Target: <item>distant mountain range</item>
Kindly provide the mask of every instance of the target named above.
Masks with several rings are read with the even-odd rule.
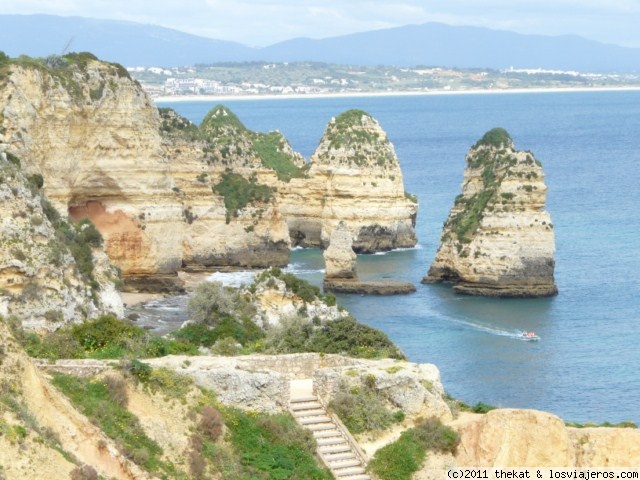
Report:
[[[289,40],[262,48],[251,48],[239,43],[210,39],[158,26],[118,21],[44,15],[0,15],[0,49],[12,56],[20,55],[43,56],[62,53],[69,42],[68,51],[89,51],[106,60],[118,62],[126,66],[162,66],[166,67],[225,62],[264,61],[310,61],[359,65],[434,66],[468,68],[538,68],[563,70],[640,72],[640,49],[606,44],[571,35],[558,36],[527,35],[476,27],[463,27],[432,23],[365,32],[318,40],[303,38]]]

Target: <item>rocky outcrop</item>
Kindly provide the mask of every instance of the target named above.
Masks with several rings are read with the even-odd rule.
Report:
[[[332,232],[329,245],[323,254],[325,265],[325,279],[357,279],[356,268],[357,257],[352,247],[353,243],[350,231],[342,220]]]
[[[549,213],[545,211],[546,188],[541,166],[530,151],[516,151],[508,133],[502,129],[495,129],[488,132],[467,154],[462,194],[458,196],[443,229],[441,243],[424,283],[452,282],[457,293],[503,297],[534,297],[555,295],[558,291],[554,282],[554,232]]]
[[[346,309],[341,309],[336,305],[335,298],[330,306],[326,299],[322,299],[317,295],[308,295],[304,298],[292,291],[283,279],[265,272],[256,280],[253,298],[253,304],[256,308],[255,323],[267,329],[281,324],[282,319],[303,318],[310,323],[314,320],[322,322],[331,321],[350,316]]]
[[[450,468],[457,467],[497,467],[506,468],[529,467],[635,467],[640,460],[640,430],[627,428],[568,428],[558,416],[535,410],[497,409],[483,415],[465,414],[451,424],[460,434],[460,443],[454,456],[448,454],[445,459],[430,455],[415,479],[438,478],[428,474],[435,472],[435,468],[445,465]]]
[[[393,146],[376,120],[362,110],[349,110],[331,120],[311,160],[307,178],[294,179],[279,189],[282,193],[282,212],[286,217],[293,245],[327,248],[333,230],[342,220],[346,223],[353,239],[353,248],[358,253],[370,253],[404,247],[412,247],[416,245],[415,222],[418,205],[414,198],[405,194],[401,169]]]
[[[112,312],[119,316],[123,316],[123,305],[114,284],[118,278],[116,270],[111,267],[100,245],[100,238],[92,235],[92,225],[72,225],[60,218],[40,191],[42,178],[36,175],[28,178],[21,171],[19,158],[1,151],[0,156],[0,316],[14,315],[21,319],[23,326],[31,329],[54,330],[69,322],[77,322],[102,313]]]
[[[445,395],[438,368],[431,364],[418,364],[388,359],[383,360],[354,360],[353,364],[349,365],[318,369],[313,375],[315,392],[322,398],[326,405],[340,393],[354,389],[370,388],[392,408],[401,410],[408,416],[413,418],[434,416],[447,420],[451,420],[451,412],[444,399]]]
[[[45,177],[44,190],[61,214],[77,220],[89,217],[103,235],[108,258],[121,269],[126,285],[134,289],[170,289],[179,287],[175,273],[182,267],[196,269],[217,266],[261,267],[287,264],[291,245],[326,246],[335,224],[344,219],[355,238],[355,249],[368,252],[411,246],[416,243],[414,225],[417,206],[405,197],[399,165],[392,147],[378,123],[362,112],[348,112],[333,120],[311,164],[306,164],[278,131],[265,134],[249,131],[228,108],[216,106],[198,127],[169,109],[158,110],[122,66],[97,61],[91,54],[72,54],[43,60],[13,60],[0,66],[0,144],[23,159],[27,172]]]
[[[325,275],[323,285],[325,291],[344,293],[372,294],[377,295],[388,295],[410,293],[416,291],[415,286],[408,282],[388,281],[359,281],[356,272],[356,264],[357,256],[353,251],[351,234],[345,223],[342,220],[332,232],[329,246],[323,253],[325,264]]]

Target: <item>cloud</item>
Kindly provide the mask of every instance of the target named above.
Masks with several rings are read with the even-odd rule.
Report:
[[[210,37],[236,41],[253,45],[265,45],[294,37],[320,38],[374,29],[436,21],[458,25],[475,25],[528,33],[551,34],[577,34],[606,42],[640,46],[640,2],[636,0],[494,0],[406,0],[390,1],[368,0],[189,0],[162,2],[151,0],[3,0],[3,13],[43,13],[117,19],[156,24]]]

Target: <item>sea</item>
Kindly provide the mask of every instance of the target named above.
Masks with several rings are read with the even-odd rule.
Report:
[[[482,402],[501,407],[541,409],[559,415],[567,422],[605,422],[640,421],[640,91],[563,92],[231,100],[222,102],[233,110],[248,128],[259,131],[280,130],[307,160],[317,146],[329,119],[348,109],[359,108],[376,117],[394,145],[401,164],[406,190],[419,196],[418,245],[413,249],[357,257],[359,277],[366,279],[400,279],[416,283],[418,292],[405,296],[379,297],[342,294],[338,299],[360,321],[383,331],[400,347],[410,361],[437,364],[447,393],[470,404]],[[547,207],[555,227],[557,297],[541,299],[494,299],[454,295],[448,285],[420,285],[438,248],[442,225],[461,187],[467,150],[488,130],[495,127],[507,128],[518,149],[531,150],[542,163],[548,188]],[[323,266],[321,251],[312,249],[294,249],[289,270],[320,286]],[[162,102],[198,124],[214,102]],[[541,337],[539,342],[522,341],[519,332],[533,330]]]

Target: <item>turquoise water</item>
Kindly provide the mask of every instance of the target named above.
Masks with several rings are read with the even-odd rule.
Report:
[[[440,369],[447,392],[470,403],[481,401],[505,407],[538,408],[556,413],[569,421],[640,421],[640,351],[637,338],[640,325],[640,194],[640,92],[559,93],[230,101],[226,102],[249,128],[262,131],[280,129],[296,149],[308,158],[318,144],[328,119],[350,108],[362,108],[377,118],[395,145],[403,170],[407,190],[419,196],[418,249],[359,257],[358,269],[362,278],[396,277],[418,283],[427,270],[437,248],[441,226],[456,195],[460,192],[465,155],[469,147],[489,129],[500,125],[510,132],[518,148],[532,150],[543,165],[549,190],[547,206],[556,228],[556,281],[561,294],[551,299],[525,300],[496,300],[453,295],[447,286],[419,285],[416,294],[400,297],[342,296],[340,300],[361,321],[385,331],[412,361],[435,363]],[[322,257],[317,250],[294,250],[291,268],[315,283],[321,282]],[[166,104],[198,123],[213,104],[195,102]],[[534,330],[541,336],[541,342],[525,342],[515,337],[518,330]]]

